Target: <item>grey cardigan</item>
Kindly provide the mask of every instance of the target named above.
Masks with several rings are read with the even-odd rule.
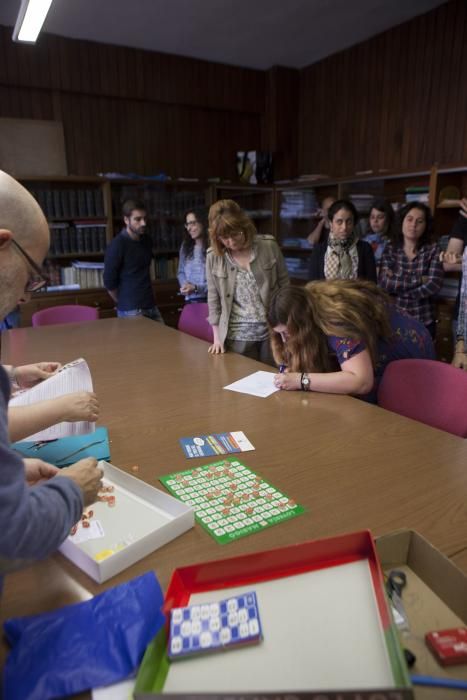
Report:
[[[219,327],[219,341],[224,344],[227,335],[230,315],[232,307],[237,267],[229,263],[225,254],[218,257],[210,247],[207,252],[206,263],[206,271],[208,290],[209,315],[208,320],[211,325]],[[250,269],[256,280],[262,302],[267,312],[272,292],[290,283],[284,259],[273,235],[257,235],[253,241],[256,248],[256,257],[251,263]]]

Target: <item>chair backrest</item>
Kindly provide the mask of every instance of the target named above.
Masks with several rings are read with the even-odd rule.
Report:
[[[391,362],[386,368],[378,390],[378,405],[389,410],[461,437],[467,437],[467,373],[443,362],[419,359],[405,359]]]
[[[35,327],[39,326],[61,324],[97,320],[99,317],[98,308],[81,305],[61,305],[47,308],[36,312],[32,315],[32,326]]]
[[[209,313],[209,308],[207,303],[193,303],[184,306],[178,322],[178,329],[183,332],[211,343],[213,342],[213,334],[211,325],[207,322],[207,317]]]

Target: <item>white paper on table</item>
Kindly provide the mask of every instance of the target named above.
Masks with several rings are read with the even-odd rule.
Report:
[[[135,678],[123,681],[118,683],[103,687],[92,689],[92,700],[132,700],[135,683]]]
[[[279,390],[273,383],[273,380],[275,373],[263,371],[258,371],[250,375],[231,384],[224,387],[225,389],[264,398]]]
[[[84,359],[80,358],[65,365],[54,375],[33,387],[14,396],[9,402],[9,406],[24,406],[41,401],[54,398],[75,392],[84,391],[93,391],[92,379],[88,365]],[[24,439],[30,441],[50,440],[67,436],[87,434],[95,431],[95,423],[86,421],[77,422],[61,422]]]

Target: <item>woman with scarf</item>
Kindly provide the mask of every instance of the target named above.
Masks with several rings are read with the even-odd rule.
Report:
[[[310,280],[333,280],[337,279],[346,280],[364,279],[375,282],[377,280],[375,259],[371,246],[358,238],[355,228],[358,218],[358,214],[353,204],[346,200],[338,200],[329,208],[328,215],[330,228],[328,241],[315,245],[310,260],[309,276]]]

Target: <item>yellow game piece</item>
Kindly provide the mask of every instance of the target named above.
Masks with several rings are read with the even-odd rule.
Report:
[[[97,553],[94,557],[94,559],[98,562],[100,562],[109,557],[115,553],[114,550],[110,549],[104,549]]]

